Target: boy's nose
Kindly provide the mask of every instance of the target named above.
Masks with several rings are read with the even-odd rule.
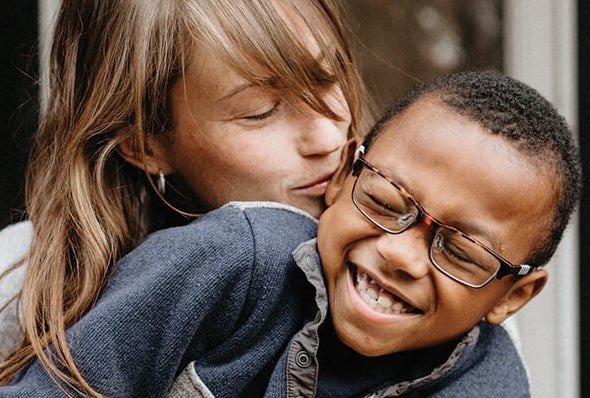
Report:
[[[383,233],[376,241],[377,251],[383,259],[391,272],[397,272],[402,273],[411,278],[418,279],[425,277],[430,271],[431,264],[429,258],[430,238],[430,230],[428,226],[422,223],[418,223],[399,234],[393,234]]]

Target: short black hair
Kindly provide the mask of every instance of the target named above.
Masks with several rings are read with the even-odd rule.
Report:
[[[368,133],[363,144],[367,151],[388,122],[418,100],[427,96],[439,100],[459,114],[478,123],[491,134],[507,138],[524,155],[536,165],[547,170],[555,175],[555,212],[546,238],[533,251],[527,260],[529,265],[540,266],[546,264],[554,253],[572,214],[580,199],[582,187],[582,169],[579,151],[572,134],[565,120],[557,111],[553,105],[535,90],[522,82],[501,73],[488,71],[462,72],[435,78],[417,87],[387,110],[385,114]]]

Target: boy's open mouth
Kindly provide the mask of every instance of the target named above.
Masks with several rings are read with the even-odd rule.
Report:
[[[380,313],[401,315],[406,314],[420,314],[422,311],[414,307],[396,295],[383,289],[380,285],[365,272],[359,271],[357,267],[350,263],[350,268],[356,290],[360,296],[371,308]]]

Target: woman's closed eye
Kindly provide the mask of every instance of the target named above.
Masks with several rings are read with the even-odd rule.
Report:
[[[275,115],[279,110],[281,106],[281,101],[276,101],[272,106],[250,113],[248,113],[238,117],[240,119],[247,121],[253,121],[251,122],[262,121],[268,119]]]

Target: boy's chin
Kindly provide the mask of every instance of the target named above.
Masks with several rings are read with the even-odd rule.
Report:
[[[366,357],[376,357],[390,354],[396,351],[393,347],[387,346],[381,342],[375,340],[372,336],[368,335],[361,331],[344,327],[339,328],[338,325],[335,325],[336,333],[341,342],[359,354]]]

